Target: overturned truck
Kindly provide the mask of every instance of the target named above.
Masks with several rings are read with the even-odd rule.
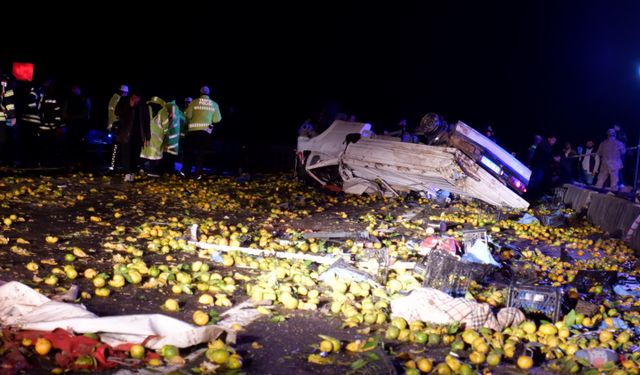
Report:
[[[314,137],[299,136],[297,148],[297,170],[323,185],[337,185],[346,193],[359,194],[368,193],[397,194],[407,190],[430,192],[445,191],[462,196],[479,199],[495,206],[525,209],[530,204],[520,196],[525,192],[531,173],[529,169],[509,153],[495,143],[466,124],[460,121],[453,125],[447,124],[436,114],[428,114],[422,120],[416,132],[420,137],[421,143],[406,143],[395,137],[375,135],[371,130],[371,124],[336,121],[324,132]]]

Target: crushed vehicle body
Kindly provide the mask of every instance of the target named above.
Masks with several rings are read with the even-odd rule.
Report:
[[[368,193],[397,194],[404,191],[417,191],[436,192],[440,190],[471,198],[475,198],[496,206],[526,209],[530,204],[520,196],[525,190],[532,172],[513,156],[489,139],[461,121],[451,125],[434,120],[433,113],[423,117],[419,128],[422,143],[406,143],[395,137],[379,136],[372,133],[370,124],[340,121],[336,121],[324,132],[312,138],[302,136],[298,138],[297,153],[298,170],[322,185],[338,185],[347,193],[359,194]]]

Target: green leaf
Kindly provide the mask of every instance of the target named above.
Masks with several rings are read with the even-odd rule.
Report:
[[[566,322],[566,326],[568,326],[569,327],[574,325],[575,323],[575,318],[576,314],[575,310],[572,309],[566,316],[565,318]]]
[[[372,361],[376,361],[381,359],[380,358],[376,353],[374,353],[371,352],[366,354],[368,358]]]
[[[369,340],[363,345],[362,349],[365,350],[372,348],[376,346],[377,346],[378,340],[376,339],[372,339],[374,340]]]
[[[305,260],[304,262],[304,266],[308,268],[313,262],[310,260]]]
[[[208,312],[209,318],[210,316],[210,320],[209,324],[213,324],[217,323],[220,319],[218,311],[217,311],[214,309],[210,309]]]
[[[282,322],[286,320],[286,317],[282,315],[275,315],[269,319],[273,323],[278,323]]]
[[[351,363],[350,367],[355,370],[359,369],[365,366],[368,362],[363,358],[361,358]]]

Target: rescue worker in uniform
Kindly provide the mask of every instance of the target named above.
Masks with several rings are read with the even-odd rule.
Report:
[[[166,102],[160,98],[155,96],[146,102],[147,106],[148,114],[150,120],[149,125],[149,131],[144,134],[149,137],[145,139],[140,155],[141,158],[148,159],[145,163],[145,172],[152,177],[159,177],[160,169],[160,164],[163,156],[165,137],[169,127],[170,119],[170,113]]]
[[[167,103],[167,109],[169,113],[169,125],[165,135],[163,160],[164,160],[163,170],[173,174],[176,159],[181,151],[180,144],[183,142],[187,126],[187,120],[184,113],[177,104],[175,100],[172,100]]]
[[[0,151],[3,155],[0,155],[0,162],[12,163],[14,156],[13,151],[16,150],[17,135],[17,131],[15,110],[14,83],[10,76],[4,74],[0,74]]]
[[[210,138],[214,124],[221,122],[221,116],[218,104],[209,98],[210,90],[208,86],[203,86],[200,90],[201,95],[190,103],[185,112],[188,123],[185,148],[184,160],[181,172],[181,177],[187,177],[191,175],[192,166],[195,160],[196,168],[194,178],[199,180],[201,177],[205,151],[211,145]]]

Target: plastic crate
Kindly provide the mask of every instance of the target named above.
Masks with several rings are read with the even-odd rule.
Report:
[[[511,285],[509,288],[507,303],[507,307],[515,307],[520,309],[529,314],[537,315],[541,314],[554,322],[559,320],[561,311],[562,299],[562,288],[546,286],[524,285]]]
[[[416,263],[413,271],[423,277],[423,286],[438,289],[453,295],[460,295],[466,292],[471,282],[480,282],[488,275],[496,270],[495,266],[489,264],[485,264],[462,262],[456,257],[444,251],[434,249],[424,256],[422,260]]]

